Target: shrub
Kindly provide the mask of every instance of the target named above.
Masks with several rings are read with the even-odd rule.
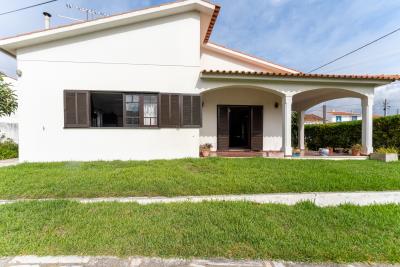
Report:
[[[16,144],[13,140],[9,139],[5,139],[4,135],[3,137],[2,135],[0,138],[0,160],[16,158],[18,157],[18,144]]]
[[[383,148],[385,147],[381,147],[377,149],[376,152],[382,154],[398,153],[398,149],[397,149],[393,147]]]
[[[334,123],[315,125],[305,125],[305,140],[308,148],[312,150],[317,150],[322,147],[349,148],[356,144],[361,143],[362,127],[362,121],[352,121],[350,122]],[[394,115],[396,116],[391,116],[374,119],[373,124],[373,145],[376,147],[393,147],[400,151],[400,115]]]

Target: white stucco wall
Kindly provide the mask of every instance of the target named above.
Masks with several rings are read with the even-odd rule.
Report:
[[[203,69],[210,70],[221,70],[244,71],[268,71],[268,69],[264,68],[238,60],[232,57],[229,57],[220,53],[203,48],[201,51],[201,62]],[[273,71],[272,69],[269,71]]]
[[[282,147],[282,126],[281,97],[277,95],[264,91],[250,88],[230,87],[232,88],[225,88],[208,91],[203,93],[202,98],[204,104],[203,109],[203,128],[200,129],[200,141],[202,144],[207,143],[211,143],[214,151],[217,147],[217,105],[263,105],[263,150],[272,151],[279,151]],[[279,108],[274,108],[275,102],[279,103]]]
[[[341,116],[342,118],[341,122],[344,122],[353,121],[352,117],[354,117],[351,115],[339,115],[337,116]],[[333,115],[328,115],[328,121],[334,123],[338,122],[336,121],[336,117],[337,115]],[[353,115],[356,116],[357,116],[357,120],[361,120],[362,118],[362,116],[360,115]]]
[[[195,87],[200,69],[200,26],[199,15],[196,11],[178,15],[63,40],[18,50],[18,67],[22,72],[22,76],[19,80],[20,100],[20,161],[38,161],[139,159],[198,157],[199,129],[64,129],[63,89],[82,90],[129,91],[173,92],[184,93],[198,93]]]

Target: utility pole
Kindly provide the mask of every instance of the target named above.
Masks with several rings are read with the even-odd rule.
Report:
[[[325,103],[323,106],[323,124],[326,124],[327,120],[327,107]]]
[[[389,109],[390,109],[389,103],[385,97],[383,104],[383,109],[385,118],[386,117]]]

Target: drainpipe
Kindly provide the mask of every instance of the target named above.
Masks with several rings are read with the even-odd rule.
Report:
[[[43,13],[45,20],[45,29],[50,29],[50,22],[51,14],[47,12],[43,12]]]

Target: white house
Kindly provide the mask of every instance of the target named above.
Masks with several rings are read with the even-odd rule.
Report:
[[[328,114],[327,118],[328,122],[334,123],[339,122],[344,122],[361,120],[362,118],[361,114],[359,113],[352,112],[336,111],[334,110],[326,113]]]
[[[305,114],[304,117],[304,123],[305,125],[312,124],[323,124],[324,122],[323,118],[317,115],[310,113],[312,114]]]
[[[0,135],[13,140],[18,143],[18,109],[13,115],[0,117]],[[0,72],[0,75],[2,75],[4,82],[5,82],[11,86],[17,96],[18,96],[17,83],[17,82],[14,78],[7,76],[4,74]]]
[[[332,99],[354,97],[362,99],[363,117],[362,145],[364,154],[372,153],[372,107],[375,87],[394,81],[398,76],[307,74],[214,44],[209,41],[220,7],[207,1],[197,0],[187,0],[60,27],[16,36],[0,40],[0,48],[16,58],[21,77],[19,79],[20,103],[20,161],[35,161],[159,159],[198,157],[200,143],[211,143],[214,150],[224,151],[234,149],[281,151],[287,156],[292,155],[291,134],[291,113],[298,110],[304,119],[304,111],[315,105]],[[304,123],[300,118],[300,146],[304,149]]]

